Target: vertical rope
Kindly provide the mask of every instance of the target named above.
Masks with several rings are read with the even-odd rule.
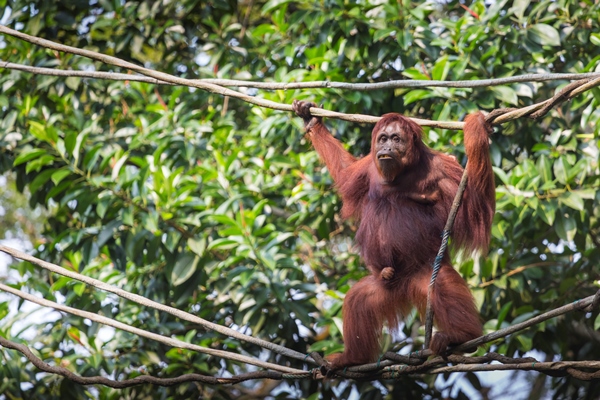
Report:
[[[437,277],[447,248],[448,242],[453,226],[462,198],[467,182],[467,168],[465,168],[447,220],[446,224],[442,233],[442,242],[434,262],[432,274],[428,290],[426,312],[425,349],[429,348],[431,340],[433,324],[434,314],[432,307],[431,300],[433,293],[435,282]]]

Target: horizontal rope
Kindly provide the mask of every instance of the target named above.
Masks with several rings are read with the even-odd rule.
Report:
[[[150,332],[101,315],[67,306],[42,298],[32,295],[4,284],[0,282],[0,290],[17,296],[33,303],[84,318],[121,330],[177,348],[186,349],[221,358],[236,361],[263,368],[288,373],[302,373],[302,370],[287,367],[276,364],[265,362],[259,359],[222,350],[213,349],[181,341],[181,340]]]
[[[75,272],[45,261],[4,245],[0,245],[0,251],[19,259],[26,261],[50,271],[82,282],[86,284],[107,292],[113,293],[121,297],[141,305],[153,308],[160,311],[166,312],[176,317],[198,325],[206,329],[211,330],[236,339],[251,343],[266,349],[288,357],[308,362],[309,363],[315,363],[311,358],[306,359],[306,355],[279,345],[269,342],[247,335],[241,333],[235,330],[216,324],[184,311],[153,301],[145,297],[124,290],[104,282]]]
[[[209,83],[227,87],[240,87],[270,90],[325,89],[336,89],[356,91],[365,91],[404,88],[429,88],[434,87],[457,88],[478,88],[519,83],[542,82],[564,80],[578,80],[588,78],[600,77],[600,72],[590,72],[588,73],[559,73],[529,74],[500,78],[450,81],[434,80],[394,80],[382,82],[354,83],[335,81],[290,82],[286,83],[214,78],[197,79],[193,81]],[[172,83],[141,75],[136,75],[113,72],[73,70],[66,70],[54,68],[37,67],[0,60],[0,67],[42,75],[100,79],[123,81],[133,81],[164,85],[175,85]]]
[[[175,85],[194,87],[212,93],[239,99],[258,106],[289,112],[293,111],[291,104],[284,104],[249,95],[211,83],[205,80],[194,80],[186,79],[165,73],[148,69],[124,60],[89,50],[80,49],[29,35],[0,24],[0,32],[52,50],[60,51],[85,57],[111,65],[132,70],[152,78]],[[313,116],[332,118],[358,123],[364,123],[375,124],[382,117],[362,114],[346,114],[313,107],[309,110]],[[529,115],[547,105],[553,99],[549,99],[520,109],[513,109],[499,116],[489,123],[496,125]],[[419,125],[443,129],[462,130],[465,122],[455,121],[437,121],[415,118],[409,118]],[[565,100],[569,99],[584,91],[600,85],[600,77],[596,77],[586,84],[582,83],[581,87],[569,93]]]

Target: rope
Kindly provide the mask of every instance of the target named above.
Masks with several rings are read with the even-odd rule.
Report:
[[[452,205],[445,227],[442,233],[442,241],[434,262],[430,283],[428,288],[426,312],[426,318],[425,339],[424,348],[429,348],[432,336],[434,313],[431,302],[436,279],[438,275],[447,248],[448,242],[453,226],[462,198],[468,180],[467,173],[467,168],[465,167],[463,174],[454,199]]]

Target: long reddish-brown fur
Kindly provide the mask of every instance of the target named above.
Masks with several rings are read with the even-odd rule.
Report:
[[[399,319],[414,306],[423,314],[427,300],[427,291],[433,262],[441,242],[441,235],[462,175],[463,169],[454,158],[428,148],[421,140],[422,130],[416,123],[398,113],[385,114],[374,128],[372,134],[372,150],[378,132],[389,123],[398,123],[410,141],[410,168],[402,171],[392,184],[383,184],[374,155],[370,154],[358,160],[345,150],[318,119],[310,126],[309,135],[315,148],[328,167],[343,201],[342,215],[346,218],[353,217],[359,222],[356,239],[362,257],[372,274],[362,279],[348,291],[343,307],[345,352],[329,359],[333,368],[372,362],[377,358],[381,333],[385,322],[393,330],[398,327]],[[453,245],[468,250],[487,249],[495,206],[494,179],[489,155],[488,130],[483,114],[476,113],[466,117],[464,140],[468,161],[468,182],[454,226]],[[438,332],[434,336],[430,347],[436,353],[443,352],[449,344],[461,343],[479,336],[482,331],[480,319],[471,294],[465,282],[451,265],[450,258],[446,254],[434,288],[432,302]],[[393,267],[393,275],[390,279],[379,277],[385,267]],[[389,268],[382,276],[388,276]]]

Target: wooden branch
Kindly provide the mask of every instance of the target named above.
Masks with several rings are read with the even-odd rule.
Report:
[[[36,37],[14,30],[0,24],[0,32],[49,49],[82,56],[111,65],[132,70],[152,78],[175,85],[190,86],[212,93],[236,98],[255,105],[282,111],[293,111],[291,104],[283,104],[252,96],[217,85],[206,80],[192,80],[149,69],[117,58],[89,50],[81,49],[56,43],[48,40]],[[313,116],[332,118],[358,123],[367,123],[374,124],[382,117],[359,114],[348,114],[325,110],[320,108],[311,108],[310,111]],[[553,98],[533,105],[505,113],[493,119],[490,123],[497,125],[528,115],[542,108],[549,103],[554,102]],[[434,121],[415,118],[410,118],[419,125],[443,129],[462,130],[465,122],[453,121]],[[597,76],[591,80],[587,79],[581,80],[582,86],[578,89],[573,90],[563,101],[571,98],[587,90],[600,85],[600,77]],[[588,83],[583,85],[584,81]]]
[[[269,342],[247,335],[241,333],[235,330],[213,323],[189,313],[161,304],[139,295],[131,293],[104,282],[66,269],[54,264],[44,261],[22,252],[4,245],[0,245],[0,251],[22,260],[26,261],[50,271],[82,282],[93,287],[109,292],[144,306],[153,308],[157,310],[166,312],[183,320],[199,325],[208,330],[211,330],[236,339],[251,343],[266,349],[288,357],[304,361],[314,364],[314,360],[306,355],[279,345]]]
[[[292,111],[291,106],[255,97],[220,86],[224,85],[249,87],[246,81],[222,80],[191,80],[148,69],[117,58],[91,51],[63,45],[22,33],[0,25],[0,32],[55,50],[74,54],[144,74],[145,78],[135,75],[77,71],[50,72],[45,68],[41,73],[39,68],[4,62],[4,67],[48,75],[88,77],[123,80],[137,80],[151,83],[190,86],[212,93],[240,99],[251,104],[283,111]],[[304,354],[254,338],[142,297],[122,290],[97,280],[75,273],[1,245],[0,250],[59,274],[73,278],[141,304],[161,310],[204,327],[263,347],[293,358],[314,362],[313,358],[307,358]],[[0,283],[0,289],[36,303],[74,314],[168,344],[238,361],[305,377],[308,372],[267,363],[242,355],[197,346],[128,326],[112,319],[72,308],[39,298]],[[519,109],[503,110],[494,114],[489,123],[499,124],[527,116],[541,118],[552,108],[584,92],[600,85],[599,73],[588,74],[567,74],[573,79],[586,77],[570,84],[550,99]],[[291,84],[274,84],[283,86],[263,86],[272,84],[255,82],[252,87],[286,89],[307,88],[311,85],[324,84],[322,87],[359,90],[371,90],[398,87],[477,87],[510,83],[502,79],[516,79],[520,77],[478,81],[472,86],[455,86],[466,82],[406,81],[385,82],[374,84],[347,84],[331,82],[302,82]],[[451,350],[459,352],[478,345],[498,339],[549,319],[574,310],[587,310],[600,304],[600,290],[597,294],[540,315],[529,320],[470,341]],[[567,373],[580,379],[591,379],[600,378],[600,362],[575,362],[541,363],[534,361],[530,368],[524,363],[504,364],[501,369],[529,369],[548,373],[553,372]],[[432,368],[444,360],[440,357],[436,357],[419,365],[409,366],[413,371],[426,371],[432,373],[477,370],[496,370],[497,365],[461,365]],[[316,116],[334,118],[360,123],[375,123],[381,118],[368,115],[339,113],[311,107],[311,113]],[[422,120],[413,118],[418,125],[449,129],[462,129],[464,122]],[[390,366],[391,360],[354,367],[347,369],[352,373],[366,372]],[[408,363],[413,364],[414,360],[432,355],[428,349],[417,353]],[[546,78],[536,77],[541,80],[566,79],[565,75],[545,74]],[[392,86],[408,82],[417,82],[412,86]],[[595,369],[595,372],[580,371],[581,368]],[[22,352],[23,348],[6,346]],[[384,373],[400,373],[397,369]],[[530,81],[537,81],[526,75]]]
[[[534,359],[524,362],[514,359],[518,362],[510,363],[510,357],[505,357],[508,362],[501,364],[488,364],[472,363],[467,359],[465,363],[457,365],[432,367],[425,368],[421,367],[405,366],[396,366],[388,368],[381,374],[381,378],[386,379],[396,379],[403,375],[409,375],[417,373],[436,374],[442,373],[461,372],[513,370],[538,371],[553,376],[563,376],[570,375],[578,379],[585,380],[600,379],[600,361],[571,361],[539,362]],[[471,359],[486,359],[489,357],[474,357]],[[583,370],[593,370],[588,372]],[[489,359],[486,361],[495,361]]]
[[[499,330],[469,341],[463,344],[449,349],[448,353],[462,353],[486,343],[499,339],[550,319],[567,313],[573,311],[583,311],[587,312],[591,311],[593,306],[598,306],[600,303],[600,289],[596,294],[555,309],[539,315],[528,320]],[[400,362],[406,364],[423,364],[424,360],[433,355],[432,351],[427,349],[414,352],[407,356],[389,352],[385,354],[386,360],[376,363],[371,363],[348,368],[347,370],[353,372],[368,372],[392,365],[396,362]],[[435,362],[444,358],[438,356],[426,362]]]
[[[108,64],[132,70],[156,79],[178,85],[194,87],[205,91],[223,96],[228,96],[242,100],[248,103],[277,110],[290,112],[293,111],[291,104],[283,104],[252,96],[236,91],[210,83],[186,79],[161,72],[148,69],[132,63],[117,58],[92,51],[59,44],[48,40],[39,38],[14,30],[0,24],[0,32],[24,40],[33,44],[48,48],[54,50],[77,55],[85,57]],[[311,108],[311,112],[316,116],[335,118],[358,123],[375,123],[381,118],[367,115],[355,114],[347,114],[329,111],[318,108]],[[448,129],[461,129],[462,123],[448,122]],[[426,121],[431,124],[445,126],[445,123],[436,123],[433,121]]]
[[[540,362],[533,358],[511,358],[491,352],[483,356],[470,357],[451,355],[440,363],[460,363],[459,365],[443,366],[436,366],[432,364],[428,366],[412,367],[404,365],[390,367],[379,373],[368,376],[359,376],[360,380],[397,379],[402,375],[484,371],[514,370],[538,371],[553,376],[564,376],[568,374],[578,379],[589,380],[600,378],[600,361],[568,361]],[[198,374],[186,374],[172,378],[159,378],[148,375],[142,375],[135,378],[119,381],[112,380],[102,376],[80,376],[63,367],[49,365],[36,356],[27,346],[13,342],[0,336],[0,345],[20,352],[39,369],[46,372],[63,376],[81,385],[91,385],[98,384],[118,389],[130,387],[142,384],[151,384],[159,386],[172,386],[189,382],[198,382],[215,385],[220,384],[233,384],[256,379],[290,380],[313,379],[325,379],[317,370],[296,373],[284,373],[272,371],[259,371],[236,375],[226,378],[215,377]],[[493,361],[497,361],[502,364],[487,364]]]
[[[567,373],[579,379],[600,379],[600,362],[579,362],[539,363],[531,359],[515,359],[491,353],[486,354],[485,358],[469,357],[453,354],[509,335],[546,320],[575,310],[590,311],[600,304],[600,289],[596,294],[574,302],[507,328],[483,336],[451,349],[447,357],[438,356],[426,361],[423,359],[432,355],[430,350],[419,351],[407,356],[391,353],[386,353],[387,360],[353,367],[335,374],[352,379],[371,380],[383,378],[393,378],[406,373],[429,373],[496,370],[492,366],[484,365],[472,367],[459,366],[439,367],[448,362],[471,364],[494,360],[509,364],[533,362],[532,368],[521,366],[517,368],[503,367],[498,369],[515,369],[536,370],[546,373]],[[280,379],[301,379],[309,377],[309,372],[268,363],[245,356],[198,346],[135,328],[108,318],[62,305],[34,296],[0,283],[0,290],[8,292],[32,302],[76,315],[170,345],[188,349],[236,361],[244,362],[284,373]],[[43,261],[10,248],[0,245],[0,251],[30,262],[56,273],[75,279],[144,305],[168,312],[183,319],[203,325],[196,320],[205,321],[179,310],[168,307],[96,280]],[[216,330],[226,334],[230,331],[235,335],[265,348],[278,347],[278,353],[296,358],[300,354],[303,360],[317,364],[313,358],[305,356],[295,351],[250,337],[224,327],[204,321],[209,324],[216,325]],[[233,383],[235,382],[213,381],[212,377],[198,375],[186,376],[162,382],[149,379],[143,382],[131,381],[128,385],[143,383],[152,383],[160,385],[169,382],[175,384],[192,380],[209,383]],[[280,378],[263,375],[257,376],[245,374],[241,379]],[[20,351],[28,357],[23,348],[7,344],[6,346]],[[313,379],[322,379],[317,370],[310,374]],[[581,368],[597,370],[591,372],[581,371]],[[407,365],[395,366],[398,362]],[[59,371],[52,372],[64,375]],[[98,383],[112,385],[105,382]]]
[[[65,368],[58,366],[52,366],[46,363],[36,356],[33,353],[27,346],[13,342],[0,336],[0,345],[6,348],[12,349],[20,352],[40,370],[65,377],[74,382],[83,385],[91,385],[98,384],[113,388],[120,389],[126,388],[143,384],[151,384],[159,386],[172,386],[189,382],[199,382],[209,384],[233,384],[256,379],[272,379],[276,380],[289,379],[300,379],[312,376],[311,372],[301,371],[303,372],[294,374],[271,371],[257,371],[244,374],[236,375],[226,378],[221,378],[197,374],[186,374],[173,378],[159,378],[148,375],[140,375],[135,378],[119,381],[109,379],[103,376],[90,376],[82,377]]]
[[[556,73],[532,74],[492,79],[451,81],[429,80],[395,80],[383,82],[353,83],[334,81],[293,82],[286,83],[274,82],[263,82],[244,80],[209,78],[194,80],[200,82],[204,82],[226,87],[240,87],[270,90],[324,89],[335,89],[357,91],[366,91],[405,88],[428,88],[435,87],[458,88],[477,88],[520,83],[541,82],[563,80],[578,80],[599,77],[600,72],[591,72],[589,73]],[[134,81],[164,85],[174,85],[174,84],[146,76],[109,72],[93,71],[65,70],[53,68],[37,67],[14,63],[0,60],[0,67],[42,75],[102,79],[121,81]]]
[[[21,298],[45,307],[49,307],[54,309],[84,318],[88,318],[92,321],[109,326],[174,347],[191,350],[197,352],[256,366],[263,368],[286,373],[303,373],[304,371],[275,364],[262,361],[256,358],[201,346],[184,342],[180,340],[153,333],[94,313],[77,309],[56,303],[46,299],[40,298],[7,285],[0,283],[0,290],[17,296]]]
[[[203,81],[223,86],[244,87],[274,90],[308,89],[315,88],[360,91],[385,90],[401,88],[430,88],[434,87],[455,88],[477,88],[512,84],[517,83],[540,82],[562,80],[578,80],[590,78],[600,77],[600,72],[591,72],[589,73],[561,73],[529,74],[518,76],[491,79],[473,80],[444,81],[438,80],[395,80],[383,82],[357,83],[352,83],[333,81],[297,82],[285,83],[263,82],[240,80],[206,78]]]
[[[488,281],[483,282],[478,285],[479,288],[484,288],[493,284],[499,279],[503,277],[509,277],[520,273],[528,269],[543,266],[555,266],[559,263],[548,261],[541,261],[534,263],[520,266],[511,270],[509,270],[504,273],[500,274]]]
[[[111,72],[94,71],[74,70],[66,70],[54,68],[37,67],[9,62],[10,61],[0,60],[0,68],[4,68],[14,70],[31,73],[38,75],[42,75],[62,77],[90,78],[95,79],[99,79],[119,81],[131,81],[162,85],[169,85],[174,86],[175,84],[142,75]]]
[[[463,352],[469,349],[494,340],[504,337],[545,321],[552,318],[565,314],[572,311],[580,310],[584,310],[596,302],[594,302],[600,294],[600,289],[596,294],[563,306],[539,315],[521,323],[508,327],[467,342],[455,348],[454,351],[459,352]]]

